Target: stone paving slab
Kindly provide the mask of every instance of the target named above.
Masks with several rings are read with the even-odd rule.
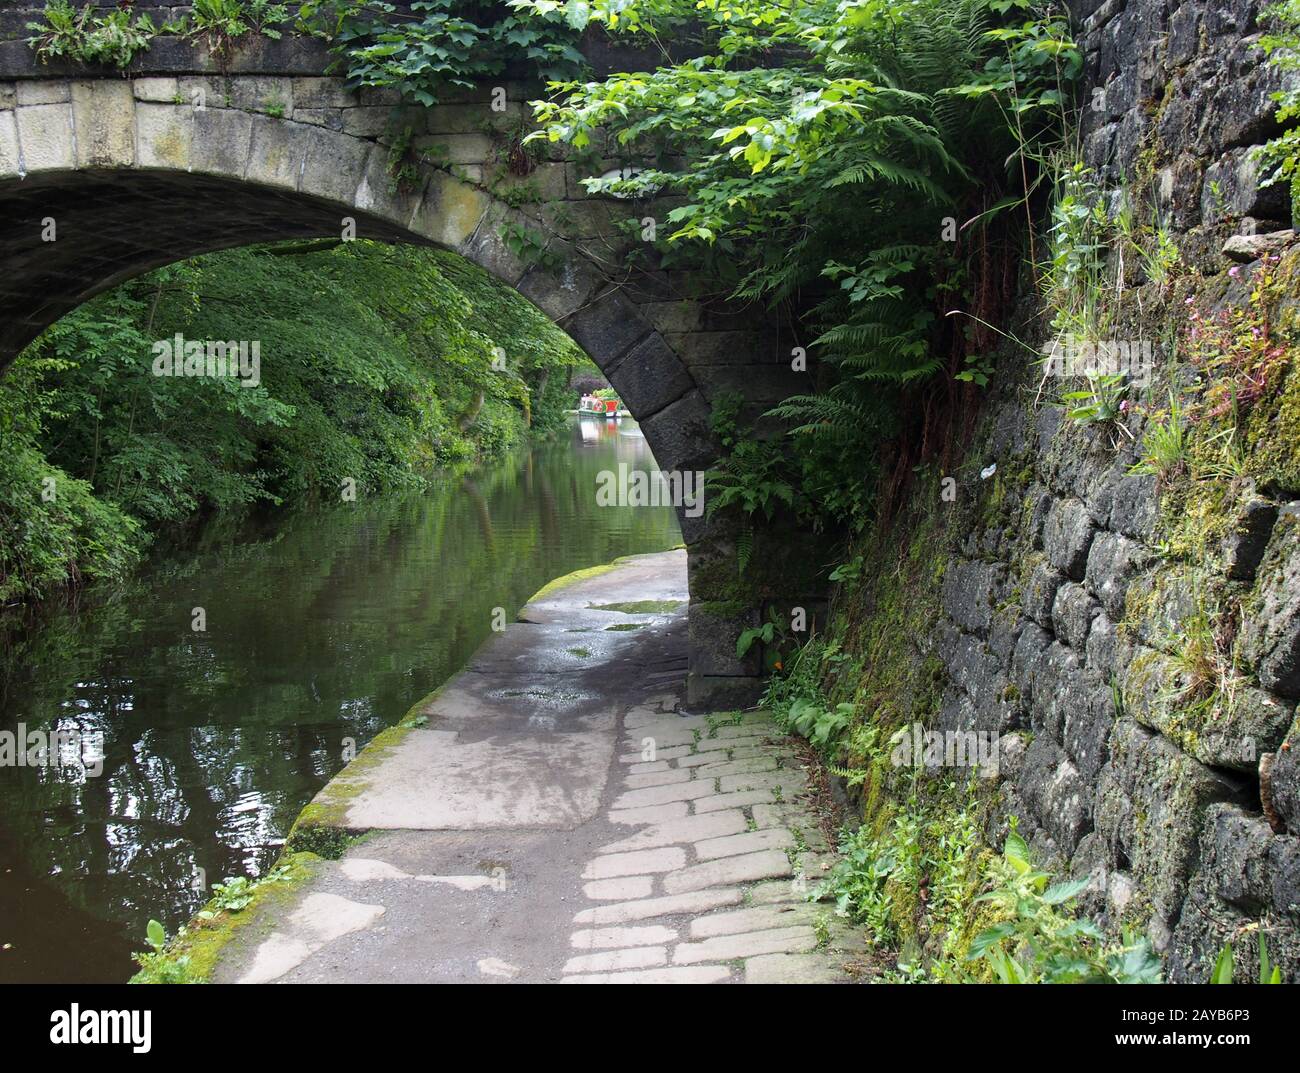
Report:
[[[333,811],[336,834],[362,836],[317,870],[305,888],[244,930],[252,939],[222,955],[213,979],[291,982],[368,981],[697,983],[846,980],[843,965],[862,937],[805,896],[810,869],[823,870],[825,845],[796,752],[763,712],[681,716],[685,613],[652,616],[643,630],[611,633],[604,665],[528,678],[528,634],[536,633],[538,659],[556,659],[555,635],[599,614],[592,605],[684,595],[686,559],[679,552],[631,559],[615,568],[548,591],[520,614],[523,622],[422,706],[428,722],[376,751],[375,760],[344,771],[317,799]]]

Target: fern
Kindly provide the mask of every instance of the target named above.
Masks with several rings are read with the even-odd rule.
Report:
[[[737,537],[736,546],[738,572],[744,575],[752,556],[754,531],[752,525],[747,525],[742,528]]]
[[[889,437],[916,430],[905,414],[939,409],[916,403],[949,368],[963,372],[974,357],[988,368],[985,337],[961,335],[946,314],[959,307],[992,321],[1000,315],[990,280],[1003,272],[990,258],[1018,258],[1020,215],[1005,210],[1028,203],[1051,145],[1061,137],[1061,90],[1083,63],[1063,17],[1019,0],[912,0],[905,4],[775,5],[749,0],[699,6],[692,0],[658,0],[652,5],[613,0],[564,7],[578,23],[593,19],[621,32],[678,33],[685,19],[698,24],[705,55],[646,74],[621,72],[598,82],[568,82],[536,110],[541,137],[585,150],[608,145],[657,165],[615,192],[673,198],[664,248],[671,263],[729,283],[735,298],[778,306],[791,313],[800,339],[809,339],[815,388],[781,403],[770,413],[794,426],[780,458],[733,455],[715,474],[715,497],[760,521],[772,510],[811,514],[823,521],[862,523],[869,498],[860,489]],[[556,13],[554,0],[515,0],[514,9]],[[968,223],[958,245],[955,224]]]

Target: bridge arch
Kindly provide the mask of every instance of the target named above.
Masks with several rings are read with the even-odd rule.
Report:
[[[266,73],[266,68],[223,74],[137,71],[127,78],[47,71],[34,64],[26,75],[0,87],[0,294],[0,368],[54,321],[96,294],[153,268],[214,250],[285,239],[343,236],[438,246],[457,252],[520,292],[562,327],[601,368],[639,422],[663,470],[704,470],[718,455],[709,424],[711,402],[721,391],[741,391],[755,412],[803,387],[780,356],[776,333],[761,317],[685,297],[668,271],[641,271],[634,280],[615,270],[629,241],[616,224],[631,218],[636,206],[588,198],[564,152],[548,154],[524,180],[501,172],[494,138],[485,128],[493,86],[417,113],[415,145],[438,155],[439,165],[408,159],[399,184],[392,175],[393,118],[412,119],[380,92],[350,93],[340,79],[309,73]],[[724,525],[680,513],[691,575],[691,698],[714,704],[753,696],[758,667],[734,657],[734,636],[754,618],[717,592],[735,553]],[[521,113],[527,87],[510,86],[511,107]],[[269,65],[272,72],[304,67],[296,60]],[[510,196],[526,181],[534,199]]]
[[[188,103],[176,79],[45,81],[20,86],[17,107],[0,112],[0,206],[10,227],[0,252],[0,360],[8,360],[52,322],[96,294],[152,268],[214,250],[283,239],[351,236],[445,247],[459,253],[523,294],[568,332],[610,379],[642,422],[664,470],[708,463],[707,400],[671,345],[618,285],[610,283],[581,247],[484,188],[424,163],[413,163],[399,188],[389,172],[389,147],[376,138],[264,112]],[[505,237],[511,227],[530,248],[522,252]],[[322,95],[321,79],[310,79],[312,98]],[[345,96],[339,82],[333,100]]]

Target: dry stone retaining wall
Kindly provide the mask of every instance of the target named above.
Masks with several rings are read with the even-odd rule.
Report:
[[[1300,765],[1300,488],[1234,483],[1224,497],[1225,538],[1199,555],[1179,556],[1168,548],[1177,505],[1154,476],[1134,474],[1146,425],[1131,413],[1118,434],[1069,421],[1039,369],[1012,375],[994,391],[962,472],[967,523],[954,527],[933,636],[921,646],[939,657],[949,682],[936,720],[939,729],[984,730],[1001,736],[1001,768],[988,840],[999,847],[1011,815],[1047,867],[1094,880],[1082,906],[1114,930],[1135,923],[1150,933],[1173,981],[1204,981],[1225,941],[1262,926],[1287,981],[1300,980]],[[1087,56],[1087,91],[1097,90],[1083,128],[1085,156],[1109,189],[1145,190],[1170,225],[1201,302],[1215,310],[1246,303],[1248,266],[1232,279],[1223,249],[1233,233],[1271,232],[1289,226],[1290,209],[1281,189],[1263,188],[1250,150],[1276,133],[1271,96],[1279,83],[1258,52],[1260,3],[1163,0],[1077,4]],[[1186,687],[1186,651],[1214,624],[1239,618],[1238,649],[1249,671],[1209,716],[1190,715],[1169,699]],[[1155,288],[1135,286],[1129,302],[1159,303]],[[1295,266],[1290,232],[1273,242]],[[1163,312],[1166,324],[1185,315],[1180,304]],[[1186,365],[1173,378],[1191,383]]]

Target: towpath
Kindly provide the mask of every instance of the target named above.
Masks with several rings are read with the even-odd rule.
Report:
[[[797,747],[761,712],[684,715],[686,554],[676,551],[632,558],[562,579],[540,592],[505,631],[492,637],[465,668],[394,730],[381,735],[305,809],[292,841],[334,859],[296,856],[298,881],[207,927],[227,928],[209,970],[212,980],[232,982],[833,982],[849,978],[862,942],[827,906],[806,901],[830,862],[822,824]]]

